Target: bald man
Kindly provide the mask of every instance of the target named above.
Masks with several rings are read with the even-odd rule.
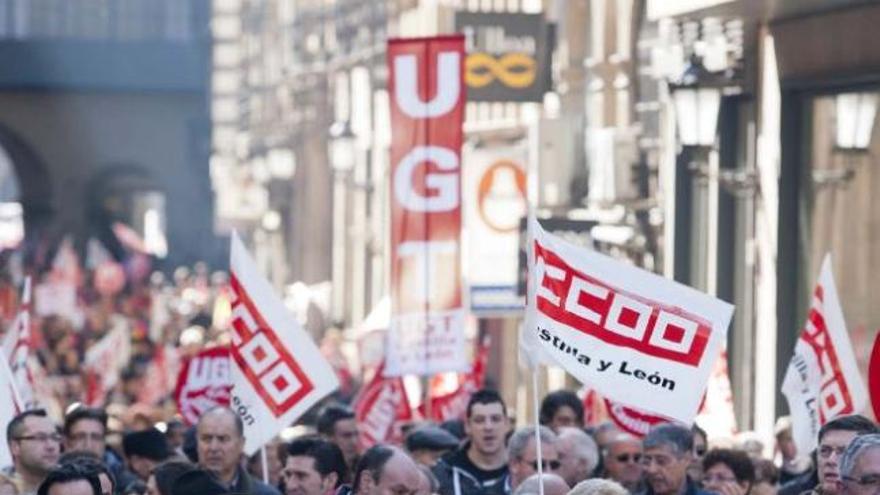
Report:
[[[517,488],[514,492],[514,495],[538,495],[540,491],[539,483],[543,482],[544,491],[544,495],[564,495],[568,493],[570,487],[562,477],[556,474],[548,473],[541,475],[535,474],[525,479]]]

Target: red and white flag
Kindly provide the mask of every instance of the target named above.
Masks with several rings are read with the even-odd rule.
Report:
[[[467,370],[464,358],[464,314],[461,274],[461,147],[465,97],[464,74],[464,39],[462,35],[440,37],[390,40],[387,47],[392,138],[390,150],[391,172],[391,272],[390,285],[392,308],[387,344],[385,376],[400,376],[404,374],[429,375],[442,372]]]
[[[0,362],[0,392],[8,399],[0,401],[0,423],[8,425],[17,414],[18,412],[16,407],[15,400],[9,400],[9,397],[15,397],[15,386],[11,372],[5,359]],[[9,448],[0,448],[0,465],[5,466],[10,466],[13,462]],[[0,445],[7,446],[6,428],[0,428]]]
[[[832,272],[830,255],[826,255],[823,261],[804,328],[797,342],[782,385],[782,391],[786,398],[791,412],[793,437],[799,452],[810,452],[816,447],[819,428],[830,420],[841,415],[860,413],[867,406],[867,397],[865,385],[860,375],[846,327]]]
[[[233,233],[231,244],[231,269],[232,307],[231,332],[232,382],[231,407],[240,416],[245,428],[245,454],[251,455],[297,419],[320,400],[338,387],[338,381],[332,368],[321,355],[317,346],[274,292],[268,282],[259,272],[255,263],[237,235]]]
[[[464,418],[468,402],[472,394],[483,387],[485,376],[485,370],[489,352],[489,340],[487,339],[478,346],[471,372],[459,374],[457,387],[454,391],[443,394],[431,393],[429,400],[431,401],[430,418],[425,418],[439,422]],[[419,408],[421,415],[426,416],[426,408],[423,403]]]
[[[722,301],[657,275],[572,244],[545,232],[531,215],[529,221],[529,288],[524,329],[545,358],[551,360],[610,400],[690,424],[697,413],[709,377],[725,341],[733,307]]]
[[[35,391],[34,372],[33,368],[38,364],[31,356],[30,310],[31,306],[31,277],[26,277],[24,283],[19,311],[11,326],[7,331],[2,343],[3,355],[8,364],[14,385],[18,393],[14,395],[18,412],[37,407],[37,399]]]
[[[131,351],[130,329],[127,322],[121,317],[115,316],[109,332],[100,340],[86,351],[83,366],[86,382],[86,403],[91,406],[102,406],[106,400],[107,394],[119,381],[121,371],[129,363]]]
[[[399,444],[402,440],[402,427],[405,422],[413,420],[413,415],[402,377],[387,378],[383,376],[384,363],[379,366],[370,382],[364,386],[354,401],[356,418],[359,428],[359,439],[361,446],[365,449],[380,443],[395,443]]]
[[[229,347],[214,347],[203,350],[188,360],[184,362],[178,376],[175,392],[175,400],[180,414],[188,426],[196,424],[201,414],[214,407],[229,405],[232,386],[230,352]]]

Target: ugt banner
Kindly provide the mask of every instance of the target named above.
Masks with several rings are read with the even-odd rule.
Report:
[[[391,288],[392,310],[388,336],[385,376],[408,374],[428,375],[440,372],[465,370],[463,329],[464,325],[460,260],[461,256],[461,173],[460,164],[465,93],[463,79],[464,40],[461,35],[429,38],[397,39],[388,41],[389,84],[392,139],[390,152],[391,168]]]
[[[201,351],[186,361],[181,368],[178,376],[174,395],[180,415],[188,425],[196,424],[200,416],[205,412],[216,406],[229,405],[230,401],[230,392],[232,385],[230,374],[230,350],[226,347],[214,347]]]
[[[245,454],[251,455],[320,400],[339,386],[334,370],[324,359],[311,337],[303,330],[262,276],[237,235],[233,233],[231,249],[231,272],[230,283],[233,293],[231,327],[232,387],[230,407],[241,417],[245,432]]]
[[[733,306],[690,288],[593,251],[580,248],[544,231],[532,216],[529,220],[529,287],[523,340],[536,343],[540,362],[552,361],[610,400],[690,424],[698,410],[709,376],[724,344]]]
[[[820,427],[837,416],[862,412],[867,403],[866,389],[859,372],[845,323],[832,272],[830,255],[825,255],[805,325],[797,342],[781,388],[791,410],[793,438],[799,452],[809,452],[816,447]]]

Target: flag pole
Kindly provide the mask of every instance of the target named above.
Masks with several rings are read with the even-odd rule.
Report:
[[[535,425],[536,457],[539,486],[539,495],[544,495],[543,476],[543,462],[540,430],[541,428],[539,414],[538,369],[536,365],[532,370],[532,379],[534,418]]]
[[[269,483],[269,477],[267,461],[267,457],[266,448],[264,444],[260,449],[263,482],[267,484]]]

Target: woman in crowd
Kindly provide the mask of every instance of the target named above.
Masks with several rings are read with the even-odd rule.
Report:
[[[744,451],[728,449],[713,449],[708,452],[703,459],[703,488],[708,491],[724,495],[749,495],[755,480],[755,470],[751,459]]]

